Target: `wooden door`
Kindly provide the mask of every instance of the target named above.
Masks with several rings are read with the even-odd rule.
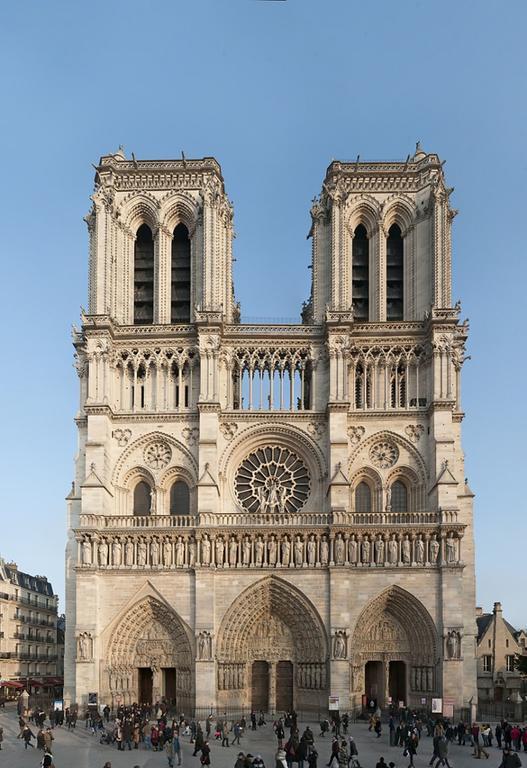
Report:
[[[251,706],[253,710],[268,712],[269,690],[269,664],[265,661],[254,661],[252,667],[252,691]]]
[[[278,661],[276,668],[276,709],[280,712],[290,712],[293,708],[293,665],[291,661]]]
[[[138,680],[139,704],[145,703],[152,704],[153,675],[151,668],[138,668]]]

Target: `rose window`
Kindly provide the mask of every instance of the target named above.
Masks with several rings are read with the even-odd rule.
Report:
[[[251,512],[296,512],[306,503],[310,490],[310,480],[309,473],[303,461],[289,449],[275,445],[271,445],[256,450],[244,459],[236,473],[235,480],[235,493],[243,508]]]
[[[164,442],[155,442],[148,445],[145,449],[144,456],[146,464],[153,469],[161,469],[168,465],[172,454],[170,446]]]
[[[379,442],[372,446],[370,453],[370,458],[373,464],[378,467],[384,469],[391,467],[398,461],[399,453],[397,446],[390,442]]]

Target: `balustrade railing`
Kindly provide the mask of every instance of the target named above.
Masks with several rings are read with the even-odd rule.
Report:
[[[104,515],[80,514],[80,528],[108,529],[166,529],[181,528],[188,529],[202,527],[268,527],[349,525],[350,526],[393,526],[453,524],[458,522],[457,510],[441,509],[436,511],[402,512],[373,512],[363,513],[334,510],[330,512],[267,513],[261,514],[237,510],[217,513],[203,512],[197,515]]]
[[[128,528],[143,528],[147,529],[156,528],[191,528],[197,526],[199,517],[191,515],[132,515],[128,516],[120,515],[105,515],[81,514],[80,519],[80,527],[85,528],[123,529]]]

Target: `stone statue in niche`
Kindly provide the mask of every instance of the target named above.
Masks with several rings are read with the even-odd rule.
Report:
[[[212,656],[212,637],[210,632],[206,631],[199,632],[198,641],[198,656],[199,660],[211,660]]]
[[[309,539],[307,543],[307,562],[310,567],[314,566],[316,562],[316,544],[315,539],[313,533]]]
[[[388,560],[391,565],[396,565],[398,560],[398,543],[396,539],[396,535],[392,533],[392,536],[388,544]]]
[[[125,565],[131,567],[134,563],[134,545],[132,539],[127,539],[125,545]]]
[[[362,564],[369,565],[371,557],[371,550],[369,538],[365,537],[362,543],[361,550],[362,548]]]
[[[142,539],[140,539],[137,546],[137,562],[138,566],[144,567],[146,565],[147,555],[147,549],[146,542]]]
[[[376,565],[382,565],[384,562],[384,550],[385,548],[383,539],[381,534],[379,534],[376,540],[374,545],[375,551],[375,561]]]
[[[327,566],[329,561],[329,547],[327,539],[325,535],[322,538],[320,545],[320,561],[322,566]]]
[[[170,567],[172,563],[172,549],[171,542],[169,538],[164,538],[162,547],[163,551],[163,562],[166,567]]]
[[[91,661],[93,656],[92,645],[92,638],[91,633],[87,632],[83,632],[78,635],[77,642],[77,661]]]
[[[416,547],[416,554],[415,558],[417,563],[421,566],[424,562],[424,558],[425,550],[424,543],[421,536],[418,536],[415,547]]]
[[[81,553],[82,563],[85,565],[92,565],[92,546],[90,540],[84,539],[82,542]]]
[[[223,566],[224,554],[224,544],[223,539],[221,536],[217,538],[215,547],[216,565],[219,567]]]
[[[250,539],[247,535],[243,540],[242,549],[242,561],[244,566],[249,566],[251,561],[251,543]]]
[[[402,559],[403,564],[408,565],[411,563],[411,545],[407,534],[405,534],[401,547]]]
[[[156,489],[151,487],[150,492],[150,514],[153,515],[156,513]]]
[[[446,540],[446,559],[447,563],[452,564],[457,562],[456,541],[454,537],[450,534]]]
[[[268,547],[268,562],[270,566],[275,566],[277,561],[277,544],[274,536],[271,536]]]
[[[210,565],[211,545],[207,535],[206,534],[202,541],[202,561],[203,565]]]
[[[263,563],[263,559],[264,545],[262,540],[260,536],[258,536],[255,545],[255,566],[261,567]]]
[[[303,563],[303,543],[301,537],[297,535],[294,545],[294,550],[295,564],[300,567]]]
[[[176,543],[175,547],[176,553],[176,567],[183,567],[184,563],[184,544],[182,536],[179,536]]]
[[[287,536],[285,536],[282,542],[282,565],[287,567],[290,563],[290,554],[291,546],[289,540]]]
[[[112,561],[113,565],[117,567],[122,565],[122,546],[119,539],[115,538],[112,544]]]
[[[108,545],[106,540],[101,540],[98,546],[99,565],[105,567],[108,563]]]
[[[338,533],[335,542],[335,563],[338,565],[344,565],[345,549],[345,544],[341,533]]]
[[[188,541],[188,564],[190,568],[194,568],[196,561],[196,541],[192,536]]]
[[[429,547],[430,555],[430,563],[435,564],[437,563],[440,546],[434,533],[431,538]]]
[[[159,555],[160,553],[159,544],[156,538],[154,538],[151,543],[150,547],[151,563],[152,566],[155,567],[159,566]]]
[[[238,548],[238,544],[236,538],[232,537],[229,543],[229,564],[231,567],[235,567],[237,563]]]
[[[346,635],[344,631],[335,631],[333,643],[333,655],[335,659],[346,659]]]
[[[354,534],[352,534],[349,543],[349,562],[354,565],[358,564],[357,563],[358,557],[358,547],[356,539]]]
[[[446,647],[447,657],[450,659],[460,659],[460,633],[456,630],[451,630],[447,633],[446,640]]]

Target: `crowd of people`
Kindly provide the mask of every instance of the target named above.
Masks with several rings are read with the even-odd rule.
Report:
[[[88,707],[84,713],[84,727],[94,735],[99,735],[101,743],[114,746],[118,751],[143,749],[165,753],[169,768],[182,764],[182,738],[193,746],[192,755],[206,768],[211,764],[210,740],[219,741],[222,748],[240,746],[242,737],[267,725],[265,713],[252,711],[248,717],[230,718],[225,714],[218,718],[211,714],[202,721],[184,716],[172,717],[164,701],[153,705],[121,706],[113,713],[107,705],[99,712],[97,707]],[[449,758],[449,745],[471,746],[474,759],[489,759],[489,748],[495,747],[502,751],[499,768],[521,768],[520,752],[527,752],[527,728],[503,721],[492,727],[487,723],[453,723],[446,719],[423,716],[407,710],[390,713],[386,722],[390,746],[401,748],[404,765],[412,768],[424,735],[431,738],[431,754],[428,764],[430,768],[452,768]],[[319,752],[315,745],[315,735],[310,727],[300,728],[294,710],[274,719],[272,726],[276,747],[273,766],[266,766],[261,755],[239,750],[233,762],[233,768],[294,768],[318,768]],[[26,749],[35,748],[43,753],[40,766],[54,768],[52,749],[54,740],[53,729],[64,725],[70,730],[75,729],[79,718],[78,707],[71,707],[57,715],[57,709],[47,714],[41,707],[19,716],[19,738]],[[361,768],[355,739],[349,733],[350,719],[348,714],[331,713],[331,719],[323,718],[320,722],[319,743],[330,741],[327,745],[321,768]],[[369,715],[368,726],[377,741],[383,733],[383,717],[380,709],[373,709]],[[394,761],[387,763],[382,755],[377,762],[376,768],[396,768]],[[0,727],[0,750],[4,732]],[[103,768],[111,768],[109,761]]]

